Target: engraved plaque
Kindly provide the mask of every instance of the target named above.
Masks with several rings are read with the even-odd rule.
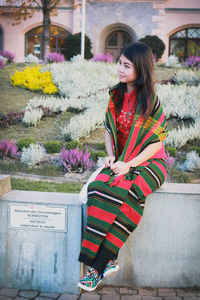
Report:
[[[66,226],[67,222],[66,217],[66,213],[67,207],[58,207],[46,205],[37,205],[33,204],[27,205],[20,205],[10,204],[10,208],[9,229],[27,229],[40,230],[51,231],[66,232],[67,230]]]

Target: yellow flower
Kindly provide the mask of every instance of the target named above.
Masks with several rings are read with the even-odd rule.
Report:
[[[42,66],[36,65],[33,66],[26,66],[24,70],[15,72],[14,75],[10,74],[11,84],[14,86],[18,86],[32,90],[39,91],[43,91],[43,93],[49,94],[53,94],[58,92],[57,88],[53,82],[52,79],[51,73],[48,71],[46,71],[42,73],[40,71]]]

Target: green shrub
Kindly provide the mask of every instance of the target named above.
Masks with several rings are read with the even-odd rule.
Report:
[[[148,45],[149,45],[153,53],[156,58],[156,60],[159,60],[164,52],[165,48],[165,44],[164,43],[158,36],[154,35],[146,35],[145,37],[140,39],[139,41],[143,42]]]
[[[61,151],[62,147],[61,143],[56,141],[47,141],[44,145],[45,148],[47,153],[59,153]]]
[[[196,146],[194,145],[192,146],[188,146],[187,150],[190,151],[196,151],[200,157],[200,146]]]
[[[65,145],[65,149],[71,150],[69,149],[74,149],[78,146],[80,150],[81,146],[81,143],[80,142],[75,140],[76,141],[67,142]]]
[[[21,151],[23,147],[28,148],[30,144],[35,144],[36,142],[34,139],[30,138],[24,138],[26,139],[21,139],[18,143],[17,141],[18,151]]]
[[[81,54],[81,33],[76,33],[78,34],[70,35],[68,36],[65,41],[65,53],[67,60],[69,60],[74,56]],[[87,36],[85,36],[85,58],[88,59],[92,58],[93,56],[91,52],[91,47],[92,49],[90,38]]]
[[[170,156],[176,157],[176,153],[177,151],[175,147],[167,146],[165,147],[166,153],[168,151]]]
[[[106,150],[105,143],[100,143],[96,144],[96,149],[99,150],[104,150],[105,151]]]
[[[104,151],[91,151],[91,153],[90,158],[94,160],[95,161],[97,161],[98,157],[106,157],[107,155],[108,154]]]
[[[191,176],[186,172],[180,171],[173,167],[168,171],[168,172],[171,178],[174,182],[181,183],[189,183],[191,179]]]

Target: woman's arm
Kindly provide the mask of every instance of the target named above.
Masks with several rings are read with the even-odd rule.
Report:
[[[105,138],[105,143],[106,149],[108,156],[114,156],[112,145],[112,136],[106,129]]]
[[[129,172],[130,167],[136,167],[149,159],[153,156],[160,150],[162,146],[162,142],[157,142],[147,146],[142,152],[129,162],[124,162],[118,161],[111,166],[111,168],[115,174],[116,175],[120,175],[125,174]]]
[[[127,163],[129,167],[136,167],[146,161],[152,157],[160,150],[162,146],[162,142],[157,142],[152,144],[151,144],[146,147],[142,152],[133,159]]]
[[[106,162],[105,167],[111,167],[111,166],[113,163],[115,159],[114,152],[113,154],[112,141],[112,136],[106,129],[105,138],[105,143],[106,149],[108,156],[107,158],[106,156]]]

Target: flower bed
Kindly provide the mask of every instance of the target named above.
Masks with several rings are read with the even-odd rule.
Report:
[[[58,89],[59,96],[39,97],[35,97],[29,101],[26,107],[23,122],[27,125],[37,125],[42,117],[46,114],[63,113],[68,110],[76,112],[67,125],[60,128],[60,135],[63,140],[79,140],[83,137],[89,135],[94,129],[103,127],[105,110],[108,100],[108,88],[114,85],[118,82],[116,74],[116,64],[84,61],[84,62],[74,60],[74,62],[54,63],[41,69],[41,75],[49,71],[52,75],[52,79]],[[200,71],[184,70],[178,70],[171,80],[156,84],[156,90],[164,109],[165,114],[169,124],[172,122],[181,125],[169,126],[169,135],[165,141],[165,145],[175,147],[179,150],[175,159],[174,166],[179,167],[176,162],[182,150],[185,146],[186,154],[188,143],[194,143],[199,144],[200,136]],[[187,159],[198,161],[196,154],[188,155]],[[198,162],[194,164],[188,163],[184,166],[198,166]],[[169,156],[169,166],[172,161],[174,159]]]

